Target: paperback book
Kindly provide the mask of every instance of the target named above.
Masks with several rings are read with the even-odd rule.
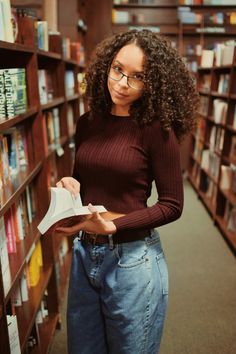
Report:
[[[51,187],[51,199],[49,207],[44,217],[38,226],[38,229],[42,235],[48,231],[53,232],[57,226],[65,226],[72,225],[79,220],[77,217],[92,214],[87,206],[83,206],[80,195],[79,193],[75,198],[66,188],[61,188]],[[102,213],[107,211],[104,206],[96,205],[95,207],[98,212]]]

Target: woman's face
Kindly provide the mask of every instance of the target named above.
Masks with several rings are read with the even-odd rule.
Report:
[[[141,97],[143,91],[144,63],[145,58],[144,53],[136,44],[133,43],[123,46],[114,58],[111,65],[110,70],[108,73],[108,78],[107,82],[108,88],[113,104],[111,113],[115,115],[125,116],[129,115],[129,108],[132,103]],[[123,76],[123,74],[127,76]]]

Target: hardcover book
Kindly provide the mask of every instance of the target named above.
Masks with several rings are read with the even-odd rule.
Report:
[[[51,228],[52,232],[58,224],[60,221],[60,226],[64,226],[78,222],[78,216],[88,215],[91,214],[87,206],[83,206],[79,193],[75,198],[66,188],[59,188],[51,187],[51,199],[48,211],[47,212],[42,220],[38,226],[38,230],[39,230],[41,234],[45,234]],[[95,207],[98,212],[101,213],[108,211],[103,207],[105,206],[98,205]]]

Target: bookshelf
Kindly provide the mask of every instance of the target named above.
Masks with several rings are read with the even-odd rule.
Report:
[[[205,65],[206,61],[199,67],[197,77],[200,99],[199,116],[197,128],[192,137],[192,151],[190,159],[189,180],[200,198],[210,214],[214,222],[219,228],[232,250],[236,253],[236,230],[235,225],[236,191],[235,187],[236,141],[236,98],[235,94],[236,66],[236,54],[235,47],[233,44],[230,49],[227,46],[227,56],[219,55],[211,56],[212,65]],[[206,53],[210,55],[208,49]],[[218,60],[220,56],[222,60]]]
[[[216,43],[223,42],[236,36],[236,24],[235,20],[236,4],[231,3],[226,1],[218,2],[218,5],[214,4],[214,1],[192,1],[192,4],[186,4],[190,1],[179,0],[178,12],[179,22],[179,50],[181,54],[185,59],[191,71],[195,72],[196,74],[201,55],[201,50],[204,48],[212,49]]]
[[[76,120],[80,113],[78,75],[83,69],[78,60],[77,52],[71,47],[71,55],[67,55],[63,48],[63,38],[57,33],[49,37],[49,50],[38,49],[35,39],[35,19],[29,15],[19,18],[19,32],[15,43],[0,40],[0,90],[4,87],[0,94],[0,111],[6,110],[0,119],[0,147],[1,151],[0,170],[0,225],[1,229],[0,246],[0,335],[1,349],[3,353],[10,353],[13,338],[19,340],[18,353],[47,353],[55,330],[60,327],[60,303],[65,290],[71,255],[67,239],[62,237],[41,236],[36,228],[46,211],[50,200],[49,187],[63,176],[71,173],[73,161],[73,137]],[[11,114],[8,94],[11,90],[14,109],[19,109]],[[9,337],[9,327],[13,327],[14,319],[17,323],[17,328],[11,328],[16,334]],[[12,76],[8,83],[8,75]],[[4,106],[2,99],[4,95]]]
[[[136,29],[146,28],[156,32],[160,32],[170,37],[172,41],[173,45],[177,47],[178,43],[178,35],[179,37],[178,25],[177,10],[178,8],[176,0],[169,0],[165,1],[161,0],[145,1],[124,1],[113,1],[112,18],[112,29],[113,33],[125,31],[131,29]]]

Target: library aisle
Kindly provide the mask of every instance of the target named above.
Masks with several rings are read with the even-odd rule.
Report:
[[[168,312],[160,354],[232,354],[236,353],[236,276],[235,257],[224,240],[192,188],[186,180],[185,185],[185,205],[183,214],[181,219],[174,223],[161,228],[161,238],[169,266],[170,276],[170,291]],[[66,354],[66,332],[65,317],[66,299],[63,305],[62,322],[62,330],[56,332],[50,354]],[[152,199],[156,195],[153,193]]]

